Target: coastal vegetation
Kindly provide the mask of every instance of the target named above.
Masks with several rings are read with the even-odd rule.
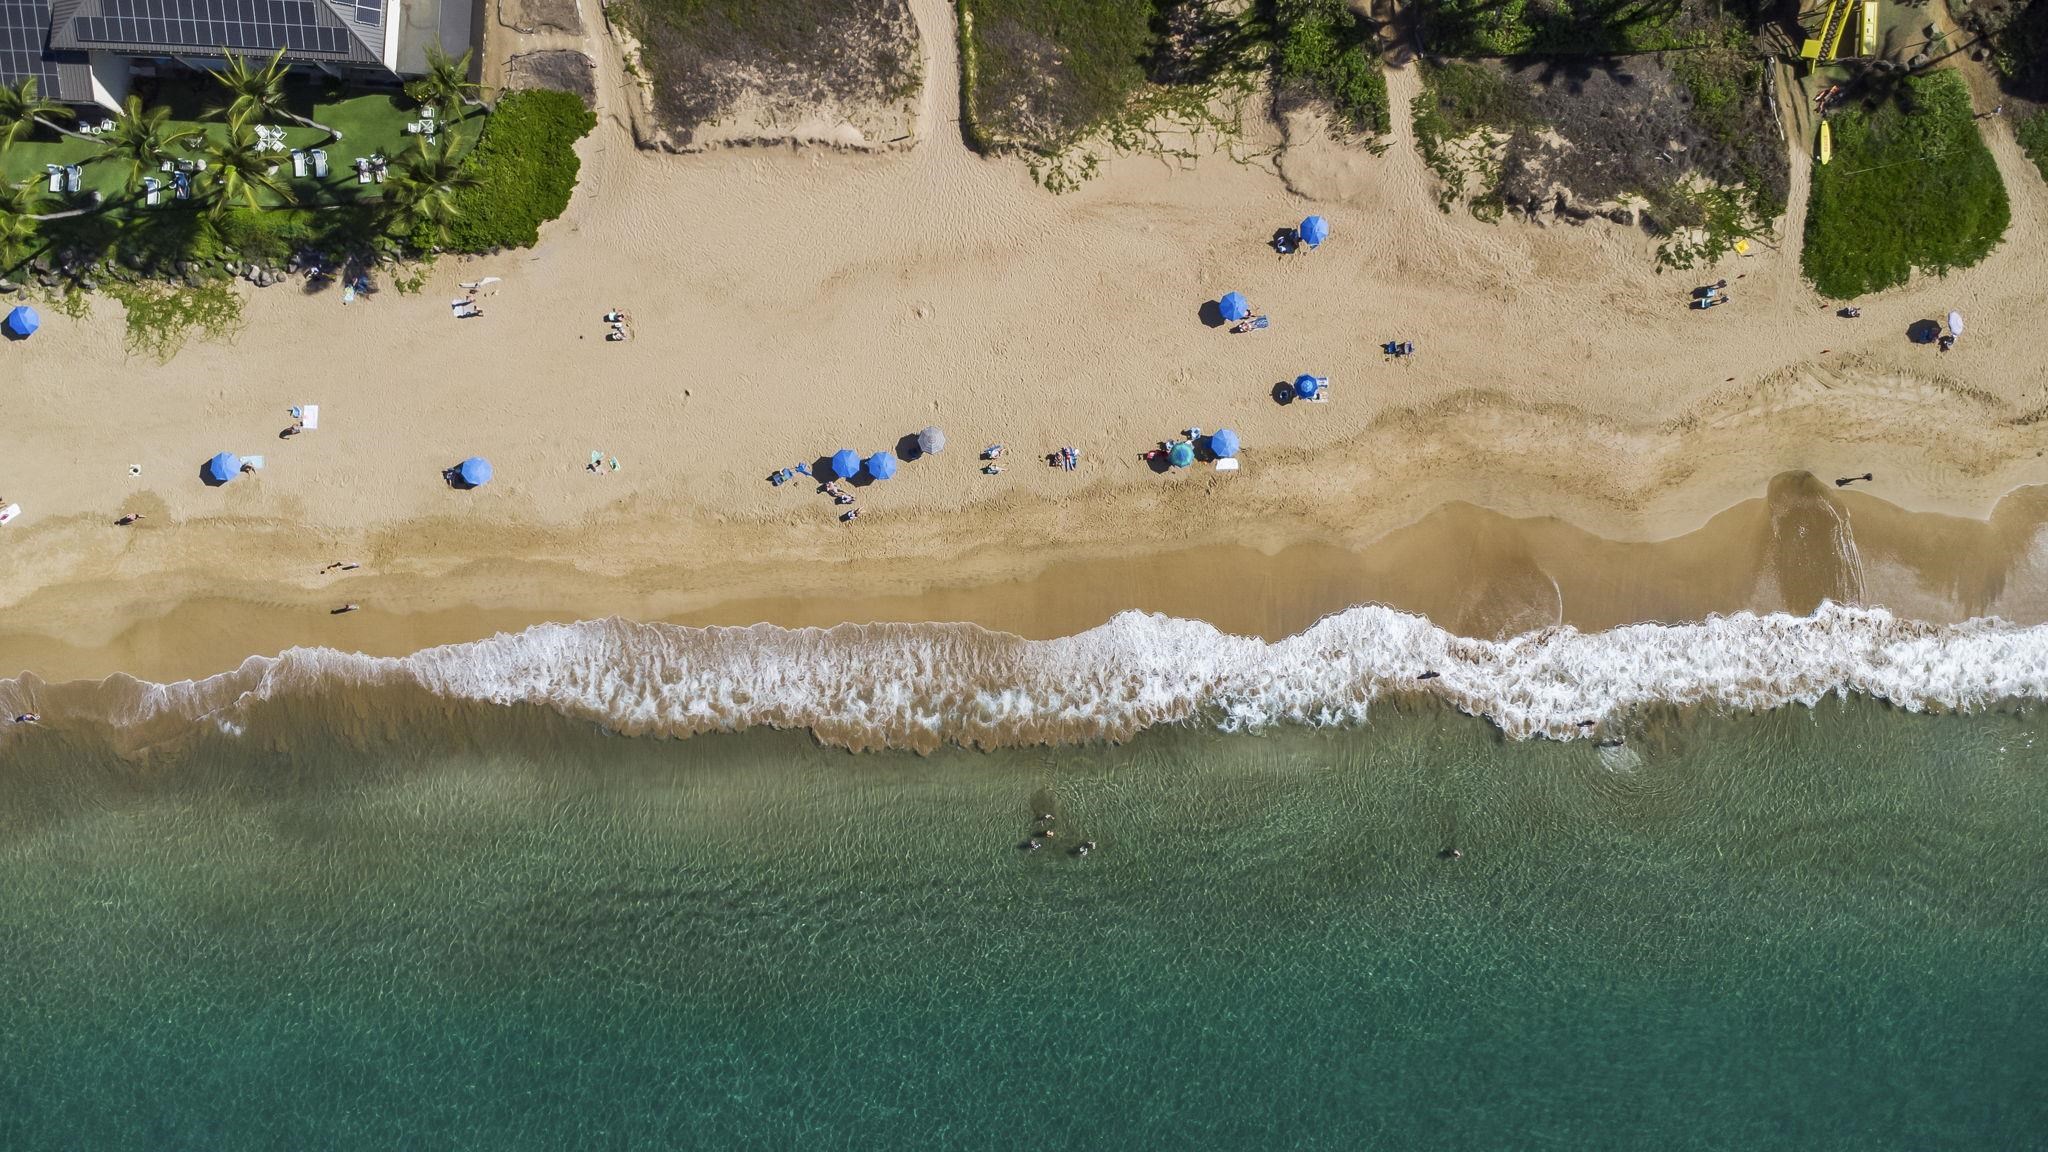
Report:
[[[1374,136],[1386,134],[1390,126],[1389,94],[1376,47],[1376,28],[1343,0],[1277,0],[1274,10],[1277,50],[1276,79],[1282,100],[1319,100],[1329,105],[1339,126],[1352,133]]]
[[[640,43],[640,63],[649,74],[657,114],[666,127],[682,133],[724,116],[749,99],[880,101],[904,98],[917,88],[920,70],[907,0],[621,0],[611,9]]]
[[[2042,174],[2044,179],[2048,179],[2048,109],[2037,109],[2017,119],[2015,129],[2018,142]]]
[[[1248,98],[1262,80],[1270,82],[1276,112],[1314,105],[1329,110],[1333,131],[1374,140],[1388,130],[1391,111],[1376,46],[1376,26],[1343,0],[987,0],[961,0],[961,40],[965,120],[972,142],[984,151],[1023,153],[1048,187],[1065,188],[1095,169],[1094,145],[1121,152],[1192,153],[1167,141],[1168,134],[1209,136],[1236,158]]]
[[[1815,166],[1802,255],[1802,271],[1823,294],[1846,299],[1905,283],[1914,270],[1939,273],[1979,262],[2002,237],[2011,219],[2008,198],[1994,160],[1979,134],[1963,77],[1948,69],[1908,79],[1869,107],[1849,106],[1832,117],[1833,162]]]
[[[411,242],[419,250],[437,245],[460,253],[532,246],[537,242],[539,226],[565,211],[580,173],[580,161],[572,145],[595,127],[595,115],[573,94],[535,88],[506,94],[492,114],[475,149],[463,159],[458,177],[452,180],[418,179],[409,173],[414,196],[434,195],[436,210],[416,215]],[[445,168],[450,157],[444,152],[437,160]]]
[[[31,284],[61,310],[88,310],[92,293],[110,294],[126,305],[131,350],[162,357],[175,351],[189,331],[218,336],[233,331],[240,307],[224,282],[239,275],[262,287],[301,267],[338,270],[431,256],[436,251],[480,252],[535,243],[539,224],[564,210],[579,170],[573,144],[594,125],[594,116],[574,95],[534,89],[507,94],[492,113],[482,110],[465,61],[442,58],[400,98],[291,87],[274,57],[266,65],[231,57],[225,69],[195,83],[164,82],[130,97],[104,125],[66,127],[77,113],[41,98],[32,79],[0,94],[0,285],[12,291]],[[290,149],[308,157],[316,147],[331,154],[327,177],[297,173]],[[405,131],[429,107],[442,126],[432,139]],[[373,159],[381,178],[364,181],[342,151]]]
[[[1411,109],[1418,149],[1424,160],[1440,179],[1439,206],[1446,211],[1470,190],[1472,211],[1483,219],[1497,218],[1504,207],[1500,186],[1501,165],[1495,153],[1508,134],[1536,124],[1526,89],[1511,82],[1503,71],[1480,63],[1448,61],[1421,64],[1422,88]]]

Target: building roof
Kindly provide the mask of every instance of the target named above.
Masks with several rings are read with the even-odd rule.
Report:
[[[0,83],[12,85],[32,76],[37,82],[40,95],[68,103],[89,103],[92,99],[91,79],[84,55],[78,53],[52,52],[47,49],[52,17],[49,0],[0,0]]]
[[[104,51],[138,55],[218,57],[224,49],[249,56],[266,57],[282,49],[287,60],[363,64],[380,64],[384,46],[384,0],[60,0],[48,36],[52,49],[76,51]],[[0,0],[0,4],[21,3],[25,0]]]

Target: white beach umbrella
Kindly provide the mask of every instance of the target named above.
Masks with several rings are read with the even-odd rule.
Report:
[[[917,438],[920,451],[927,454],[935,454],[943,451],[946,441],[943,433],[938,427],[927,427],[920,432]]]
[[[1948,327],[1951,334],[1959,337],[1964,329],[1964,320],[1961,312],[1952,310],[1948,315]]]

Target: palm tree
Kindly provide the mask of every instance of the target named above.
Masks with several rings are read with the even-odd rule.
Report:
[[[459,59],[450,57],[436,45],[429,45],[426,54],[428,71],[405,85],[406,94],[422,106],[435,108],[444,118],[453,120],[461,107],[481,107],[481,85],[468,79],[473,53],[467,50]]]
[[[478,184],[477,178],[456,158],[462,146],[459,135],[444,130],[433,145],[416,136],[413,149],[399,163],[395,174],[385,186],[384,197],[394,234],[408,235],[425,226],[437,239],[444,235],[447,225],[460,213],[457,194]]]
[[[177,159],[171,150],[175,147],[192,147],[200,137],[196,133],[174,134],[168,131],[169,109],[160,106],[145,107],[137,95],[126,96],[123,109],[117,116],[114,130],[99,136],[100,152],[93,158],[125,161],[128,167],[126,186],[131,193],[140,188],[147,175],[160,169],[164,161]]]
[[[326,133],[335,141],[342,140],[342,133],[334,128],[290,111],[286,105],[285,82],[288,67],[281,62],[284,50],[280,48],[260,70],[251,68],[244,57],[224,48],[222,52],[227,62],[226,70],[209,72],[231,93],[231,103],[220,114],[232,127],[258,119],[285,118]]]
[[[38,238],[37,218],[34,212],[40,194],[34,180],[20,185],[7,185],[0,195],[0,269],[11,270],[30,255]]]
[[[263,208],[262,197],[266,192],[288,204],[296,202],[289,188],[273,174],[276,164],[270,155],[260,150],[253,130],[244,122],[232,122],[224,139],[209,138],[203,143],[216,196],[208,211],[210,216],[217,218],[238,201],[253,210]]]
[[[76,120],[76,112],[61,102],[40,98],[37,79],[33,76],[24,78],[15,86],[0,85],[0,148],[10,146],[23,136],[32,133],[36,125],[40,125],[66,136],[82,139],[92,138],[54,123],[53,116]]]

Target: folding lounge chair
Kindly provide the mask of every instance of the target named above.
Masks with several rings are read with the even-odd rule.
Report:
[[[305,152],[300,149],[292,149],[291,153],[294,177],[302,179],[306,177],[308,170],[307,157]]]
[[[158,206],[161,202],[161,196],[162,184],[156,177],[152,176],[144,179],[145,205],[151,207]]]
[[[329,170],[327,156],[324,149],[314,149],[309,153],[313,166],[313,175],[317,178],[324,179],[328,176]]]

